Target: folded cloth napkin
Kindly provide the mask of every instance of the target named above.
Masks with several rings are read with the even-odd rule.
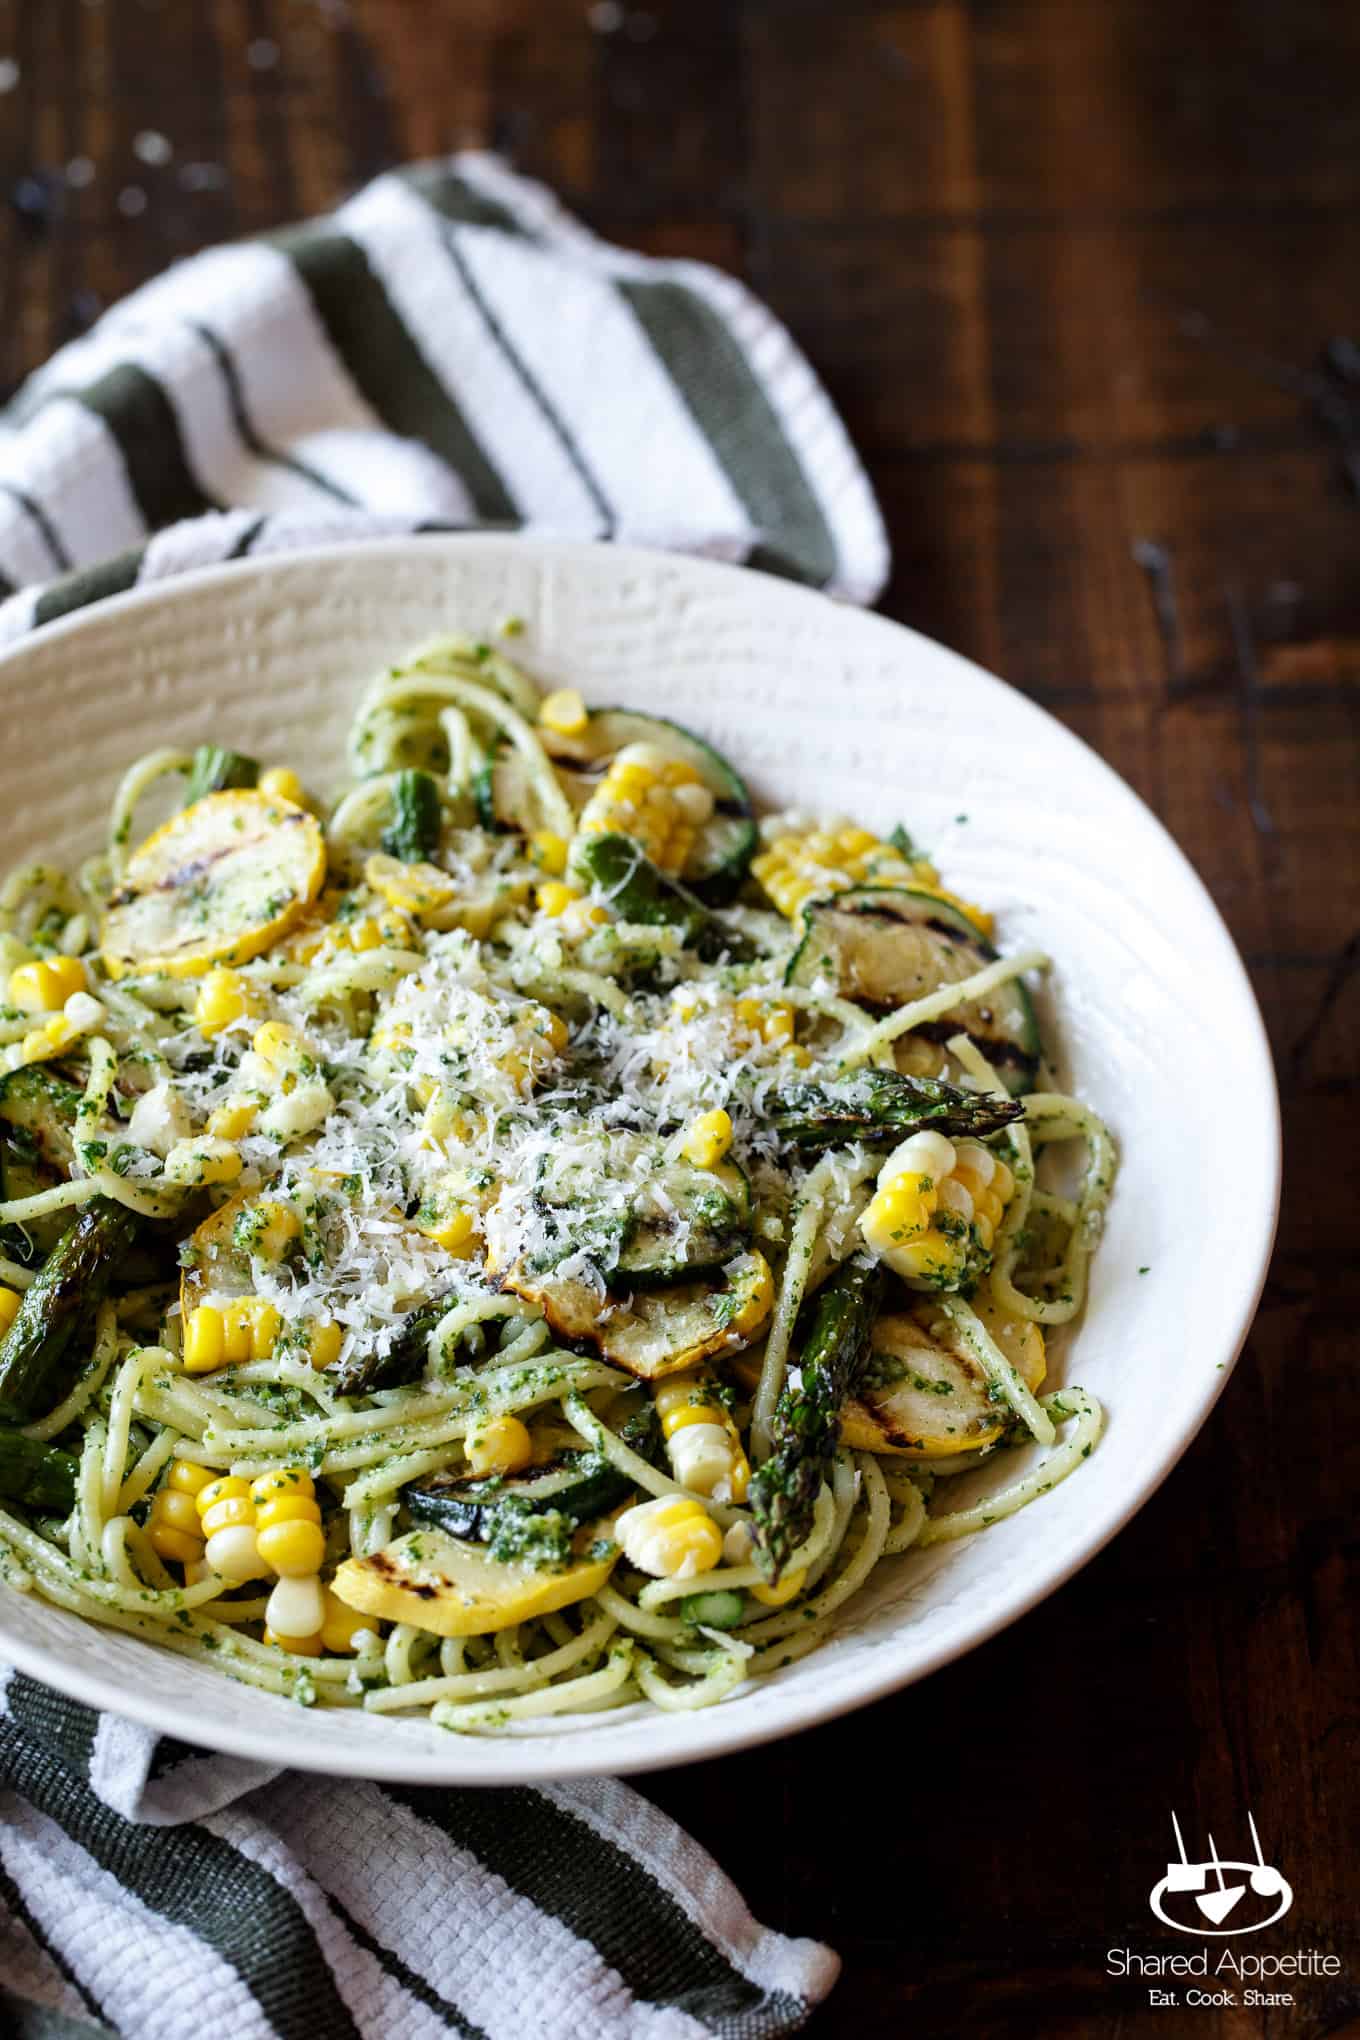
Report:
[[[194,568],[357,536],[495,526],[670,546],[762,566],[865,602],[882,586],[889,561],[878,507],[837,415],[784,329],[733,280],[699,263],[647,259],[602,243],[493,157],[465,155],[383,176],[327,218],[263,241],[204,252],[135,293],[28,381],[0,422],[0,643],[108,595]],[[711,2033],[746,2040],[796,2030],[836,1979],[832,1951],[761,1928],[708,1854],[630,1788],[609,1780],[538,1789],[431,1789],[330,1781],[199,1751],[66,1699],[0,1666],[0,1946],[0,2029],[26,2036],[107,2033],[152,2040],[231,2033],[233,2040],[417,2040],[448,2033],[500,2040],[686,2040]]]
[[[0,2032],[34,2040],[113,2033],[125,2040],[424,2040],[700,2040],[708,2034],[749,2040],[796,2031],[835,1981],[839,1961],[828,1948],[761,1928],[709,1855],[631,1788],[606,1779],[542,1788],[436,1788],[339,1782],[200,1751],[61,1697],[14,1670],[0,1675],[0,1807]]]
[[[857,602],[874,599],[889,561],[879,508],[838,416],[785,329],[737,281],[699,262],[645,258],[602,242],[562,211],[551,195],[485,154],[467,154],[380,177],[330,216],[262,240],[213,249],[176,266],[126,299],[30,378],[0,418],[0,596],[0,641],[103,595],[189,568],[348,535],[439,527],[512,527],[689,550],[782,572]]]

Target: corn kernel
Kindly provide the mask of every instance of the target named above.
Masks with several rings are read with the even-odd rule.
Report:
[[[218,1531],[208,1538],[203,1555],[214,1573],[233,1584],[265,1576],[269,1568],[259,1554],[253,1525],[235,1524]]]
[[[305,805],[306,796],[301,780],[290,767],[273,767],[261,773],[258,784],[259,791],[273,798],[286,800],[298,805]]]
[[[313,1657],[321,1655],[322,1649],[322,1640],[319,1634],[309,1637],[290,1637],[276,1634],[267,1627],[263,1631],[263,1641],[296,1656]]]
[[[225,968],[214,968],[206,973],[198,992],[193,1015],[195,1023],[204,1035],[215,1036],[241,1018],[256,1017],[263,1008],[260,990],[237,971]]]
[[[582,696],[578,690],[569,688],[552,691],[542,700],[539,710],[539,722],[562,736],[575,736],[584,732],[588,724],[588,713]]]
[[[733,1138],[733,1125],[729,1114],[722,1108],[715,1108],[698,1116],[687,1130],[680,1152],[698,1169],[712,1169],[729,1153]]]
[[[296,1579],[305,1573],[316,1573],[326,1554],[326,1542],[319,1524],[308,1522],[282,1522],[256,1534],[260,1557],[282,1579]]]
[[[314,1498],[315,1489],[311,1474],[304,1468],[296,1466],[284,1466],[255,1477],[249,1487],[251,1498],[257,1506],[264,1505],[284,1497]]]
[[[59,956],[18,966],[10,975],[8,983],[8,1004],[26,1013],[59,1012],[73,994],[87,991],[87,974],[83,962],[74,957]]]
[[[530,861],[538,868],[553,877],[560,877],[566,870],[569,853],[567,840],[555,832],[546,829],[533,832],[528,839],[528,853]]]
[[[775,1608],[782,1607],[795,1599],[803,1590],[807,1577],[806,1568],[798,1568],[785,1574],[778,1584],[758,1583],[750,1589],[753,1597],[763,1605]]]
[[[470,1241],[474,1230],[473,1216],[461,1207],[454,1207],[446,1213],[435,1214],[428,1221],[418,1220],[417,1229],[451,1255],[459,1256]]]
[[[65,1008],[25,1035],[19,1043],[4,1050],[3,1067],[10,1070],[53,1059],[95,1030],[105,1018],[105,1009],[101,1002],[78,990],[68,998]]]
[[[160,1491],[153,1506],[156,1520],[191,1535],[199,1534],[199,1518],[193,1494],[168,1486]]]
[[[267,1200],[254,1207],[259,1219],[258,1228],[252,1228],[252,1252],[268,1262],[281,1262],[301,1233],[301,1224],[296,1214],[287,1206],[275,1200]]]
[[[553,1054],[559,1056],[566,1050],[569,1040],[569,1030],[565,1022],[554,1012],[546,1011],[541,1026],[536,1028],[536,1035],[545,1042]]]
[[[308,1359],[313,1368],[321,1370],[331,1367],[340,1358],[344,1337],[343,1327],[333,1321],[315,1322],[308,1330]]]
[[[234,1181],[242,1174],[243,1159],[230,1143],[216,1136],[205,1136],[176,1143],[166,1158],[164,1172],[169,1181],[189,1187],[198,1187]]]
[[[223,1104],[211,1112],[206,1123],[208,1136],[218,1139],[234,1140],[242,1137],[249,1131],[257,1116],[258,1106],[253,1099],[240,1098]]]
[[[730,1331],[743,1338],[760,1326],[772,1311],[774,1299],[774,1285],[772,1272],[764,1256],[756,1250],[745,1258],[751,1264],[746,1276],[746,1295],[731,1322]]]
[[[807,1060],[794,1046],[795,1018],[793,1007],[787,1001],[768,1001],[745,995],[734,1003],[734,1014],[742,1029],[757,1040],[793,1053],[795,1059]]]
[[[257,1030],[252,1038],[252,1049],[274,1072],[281,1072],[294,1066],[303,1058],[305,1051],[302,1041],[296,1030],[284,1023],[269,1021]]]
[[[535,887],[534,898],[539,911],[550,918],[559,918],[573,902],[583,897],[579,889],[561,880],[550,880]]]
[[[582,897],[569,902],[559,918],[559,930],[564,939],[570,942],[580,941],[595,929],[606,925],[610,918],[606,909],[597,903]]]
[[[930,1180],[923,1176],[898,1178],[877,1192],[860,1218],[860,1227],[867,1244],[882,1257],[887,1257],[899,1247],[926,1234],[938,1202],[937,1192],[926,1186]]]
[[[459,884],[449,873],[428,862],[405,863],[379,852],[368,858],[363,869],[366,880],[392,908],[417,915],[434,912],[452,904],[458,898]]]
[[[505,1415],[491,1420],[468,1435],[465,1444],[467,1459],[474,1473],[481,1475],[514,1473],[529,1465],[533,1456],[532,1440],[526,1425],[516,1417]]]
[[[880,1168],[877,1181],[882,1188],[901,1178],[923,1176],[938,1184],[947,1179],[956,1166],[957,1155],[955,1147],[947,1138],[933,1131],[924,1131],[910,1136],[890,1153]]]
[[[167,1483],[168,1488],[196,1497],[217,1477],[212,1470],[183,1459],[176,1459],[172,1463]]]
[[[6,1287],[0,1287],[0,1335],[7,1331],[17,1317],[22,1301],[21,1295],[13,1289]]]
[[[193,1374],[209,1372],[224,1364],[225,1357],[223,1313],[213,1306],[202,1305],[192,1310],[184,1330],[182,1361],[184,1371]]]
[[[226,1496],[201,1513],[201,1523],[204,1534],[209,1537],[221,1530],[243,1525],[252,1525],[255,1520],[255,1507],[249,1496]]]
[[[258,1505],[255,1516],[256,1531],[262,1531],[281,1523],[297,1521],[319,1523],[321,1519],[320,1508],[314,1499],[300,1494],[284,1495]]]
[[[257,1546],[261,1559],[282,1577],[297,1576],[318,1571],[323,1560],[325,1548],[324,1535],[318,1523],[303,1521],[281,1522],[257,1534]]]
[[[187,1533],[154,1515],[148,1522],[147,1533],[153,1549],[161,1559],[186,1566],[204,1555],[204,1546],[201,1538]]]
[[[320,1645],[320,1635],[325,1617],[325,1605],[322,1587],[315,1575],[281,1578],[272,1591],[266,1604],[265,1621],[269,1630],[295,1647],[300,1638]]]
[[[356,1650],[356,1638],[374,1628],[374,1618],[350,1608],[337,1597],[330,1588],[324,1588],[323,1595],[325,1612],[320,1634],[324,1649],[331,1654],[351,1654]]]
[[[226,1361],[231,1364],[239,1364],[268,1357],[272,1351],[281,1327],[281,1318],[277,1309],[266,1300],[254,1297],[234,1299],[223,1310],[223,1348]]]
[[[211,1480],[197,1494],[196,1503],[200,1516],[223,1500],[229,1498],[250,1498],[250,1484],[239,1476],[225,1475]]]

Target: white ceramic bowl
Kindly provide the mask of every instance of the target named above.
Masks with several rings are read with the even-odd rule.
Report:
[[[1049,1035],[1063,1075],[1114,1127],[1124,1159],[1084,1318],[1071,1339],[1055,1340],[1055,1378],[1083,1383],[1106,1404],[1108,1431],[1089,1463],[1048,1497],[981,1535],[883,1565],[824,1648],[708,1712],[672,1716],[637,1707],[534,1738],[462,1739],[418,1721],[299,1707],[0,1587],[0,1654],[70,1695],[231,1752],[325,1772],[433,1782],[515,1782],[666,1766],[781,1736],[904,1686],[986,1638],[1056,1588],[1132,1517],[1186,1449],[1224,1385],[1259,1298],[1275,1225],[1279,1147],[1277,1098],[1261,1021],[1238,956],[1198,877],[1149,811],[1089,749],[1016,692],[920,635],[757,573],[621,548],[473,535],[356,545],[204,572],[124,596],[53,626],[0,661],[0,689],[10,708],[0,766],[0,864],[35,854],[71,861],[99,844],[117,775],[143,749],[213,738],[298,768],[318,788],[338,782],[351,704],[370,674],[425,638],[451,629],[490,634],[512,614],[528,626],[516,651],[542,681],[579,686],[590,701],[657,709],[692,724],[730,755],[764,804],[845,811],[884,831],[901,818],[937,856],[947,884],[996,908],[1004,946],[1039,944],[1053,956]],[[1014,1466],[971,1477],[1000,1486]]]

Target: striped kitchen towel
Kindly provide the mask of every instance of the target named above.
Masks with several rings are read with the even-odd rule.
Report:
[[[602,242],[561,210],[552,196],[487,155],[468,153],[382,176],[328,217],[268,238],[202,252],[137,291],[32,376],[0,417],[0,625],[0,642],[96,597],[185,568],[337,537],[436,528],[512,528],[655,545],[750,563],[867,603],[885,582],[889,555],[876,501],[835,410],[785,330],[737,281],[699,262],[646,258]]]
[[[344,1783],[199,1751],[61,1697],[16,1671],[0,1674],[0,1785],[0,1876],[0,2031],[19,2040],[274,2040],[644,2040],[753,2039],[795,2031],[833,1984],[839,1963],[829,1949],[762,1929],[710,1857],[660,1812],[616,1780],[497,1790]]]
[[[657,544],[752,563],[867,602],[883,584],[889,560],[877,506],[837,415],[784,329],[733,280],[697,263],[645,259],[601,243],[493,157],[465,155],[382,177],[328,218],[267,240],[205,252],[136,293],[28,381],[0,421],[0,643],[103,596],[195,567],[361,535],[493,526]],[[116,2034],[127,2040],[384,2040],[484,2034],[491,2040],[698,2040],[709,2033],[745,2040],[796,2030],[836,1979],[833,1952],[762,1928],[706,1852],[627,1786],[602,1780],[537,1790],[450,1790],[330,1781],[202,1752],[68,1700],[0,1665],[0,2032],[27,2039]]]

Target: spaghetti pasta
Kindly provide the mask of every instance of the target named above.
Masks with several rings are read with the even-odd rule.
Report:
[[[840,819],[773,818],[761,857],[747,790],[725,759],[677,725],[627,710],[554,709],[497,646],[450,638],[382,674],[362,700],[349,744],[356,778],[321,823],[293,779],[228,753],[206,794],[201,756],[166,748],[133,763],[114,794],[108,850],[79,876],[30,862],[0,886],[0,1246],[0,1424],[20,1422],[67,1504],[29,1504],[0,1477],[0,1571],[4,1584],[298,1702],[427,1715],[452,1733],[528,1733],[622,1705],[684,1712],[717,1704],[818,1646],[885,1561],[1003,1520],[1076,1470],[1098,1441],[1104,1417],[1080,1388],[1043,1393],[1043,1332],[1079,1313],[1116,1166],[1112,1136],[1083,1101],[1033,1085],[1040,1058],[1025,982],[1042,955],[996,956],[932,869]],[[1041,1458],[984,1500],[941,1508],[950,1478],[1035,1444]],[[173,834],[194,849],[162,866],[136,818],[193,773]],[[1047,1173],[1080,1149],[1080,1183]]]

